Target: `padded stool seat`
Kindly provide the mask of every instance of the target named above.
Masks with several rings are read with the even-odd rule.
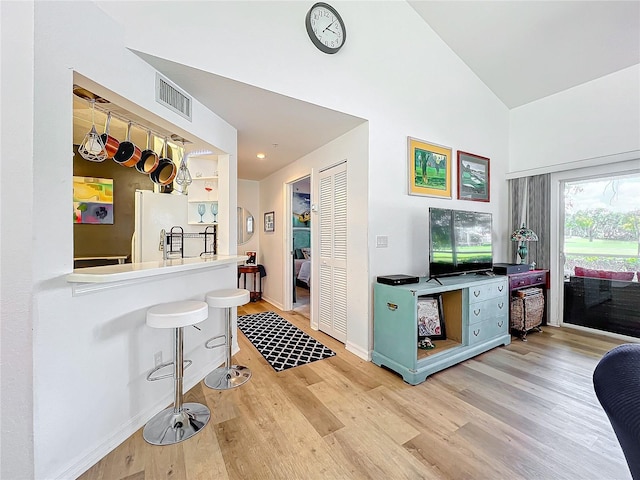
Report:
[[[183,378],[184,368],[183,347],[183,330],[185,326],[192,326],[208,318],[208,306],[206,302],[189,300],[160,304],[147,309],[146,324],[152,328],[172,328],[174,332],[174,358],[172,362],[159,365],[150,371],[147,380],[154,381],[171,375],[166,375],[153,378],[153,374],[160,369],[170,365],[174,366],[174,405],[160,412],[147,422],[143,430],[143,438],[149,443],[155,445],[170,445],[186,440],[199,432],[208,422],[210,418],[210,411],[206,406],[199,403],[183,403]]]
[[[225,312],[226,326],[226,334],[216,336],[208,340],[205,344],[206,348],[214,348],[222,346],[226,346],[226,358],[224,367],[217,368],[205,377],[204,382],[207,387],[219,390],[227,390],[242,385],[251,378],[251,371],[247,367],[231,364],[233,336],[231,316],[231,308],[247,304],[250,300],[250,292],[245,289],[223,289],[210,292],[206,295],[206,300],[209,306],[213,308],[224,308]],[[224,338],[226,343],[215,345],[210,345],[210,342],[220,338]]]
[[[250,299],[250,292],[245,289],[225,289],[209,292],[206,296],[206,300],[209,306],[215,308],[222,308],[235,307],[247,304]]]
[[[160,304],[150,308],[147,312],[146,322],[149,327],[156,328],[176,328],[194,325],[208,318],[208,306],[206,302],[190,300],[191,301],[182,301]]]

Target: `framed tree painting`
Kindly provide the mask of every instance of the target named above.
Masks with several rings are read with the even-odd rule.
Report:
[[[410,137],[408,138],[409,195],[413,195],[432,196],[450,198],[452,197],[451,190],[451,148],[430,143]]]
[[[458,165],[458,199],[485,202],[490,202],[490,160],[491,159],[466,152],[457,151]]]

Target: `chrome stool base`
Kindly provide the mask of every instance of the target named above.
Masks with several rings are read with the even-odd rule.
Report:
[[[218,390],[228,390],[242,385],[250,379],[252,374],[248,367],[237,365],[232,365],[229,367],[221,367],[214,370],[205,377],[204,382],[207,387]]]
[[[181,442],[188,439],[198,433],[208,422],[210,418],[210,410],[204,405],[197,403],[183,403],[181,411],[176,412],[173,406],[167,408],[156,415],[152,419],[148,421],[143,430],[143,437],[146,442],[155,445],[170,445]]]

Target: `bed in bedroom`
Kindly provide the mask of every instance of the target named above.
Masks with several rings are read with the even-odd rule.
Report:
[[[310,256],[310,248],[303,248],[301,249],[296,249],[294,261],[294,273],[296,281],[296,285],[306,288],[310,288],[311,263]]]

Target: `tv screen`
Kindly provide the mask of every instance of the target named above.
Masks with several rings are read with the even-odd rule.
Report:
[[[488,213],[435,208],[429,208],[429,230],[430,234],[429,263],[430,277],[434,277],[459,274],[470,272],[484,272],[489,271],[493,268],[492,245],[492,215]]]

